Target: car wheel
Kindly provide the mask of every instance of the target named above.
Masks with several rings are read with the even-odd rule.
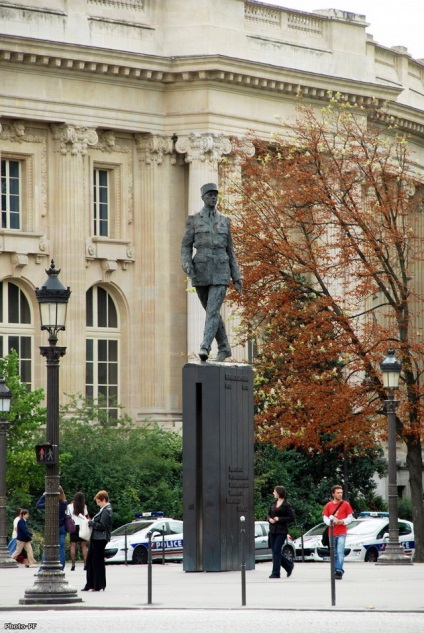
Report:
[[[134,564],[147,564],[148,560],[148,554],[147,549],[143,546],[140,546],[136,547],[133,553],[132,562]]]
[[[378,559],[378,551],[376,548],[372,547],[367,550],[365,557],[365,562],[375,563]]]
[[[288,559],[292,562],[294,557],[293,550],[289,545],[285,545],[282,549],[282,554]]]

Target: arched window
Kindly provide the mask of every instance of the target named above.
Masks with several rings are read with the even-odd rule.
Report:
[[[13,282],[3,281],[0,284],[0,357],[7,355],[13,350],[17,352],[19,359],[19,369],[22,382],[26,382],[28,390],[32,390],[32,379],[33,373],[32,362],[33,354],[32,350],[33,346],[33,331],[32,316],[30,304],[23,290]]]
[[[118,418],[119,384],[119,331],[118,312],[114,301],[110,293],[102,287],[94,286],[86,292],[86,323],[87,327],[86,348],[86,398],[94,400],[98,400],[103,408],[107,409],[109,417]]]

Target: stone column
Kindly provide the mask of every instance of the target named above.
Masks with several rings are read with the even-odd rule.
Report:
[[[200,189],[203,184],[214,181],[218,186],[218,166],[222,156],[231,152],[231,141],[222,134],[206,133],[192,133],[187,136],[180,136],[176,143],[176,151],[185,155],[185,162],[189,164],[188,207],[188,213],[193,214],[199,211],[203,206]],[[187,351],[189,357],[199,352],[202,339],[205,320],[205,313],[196,294],[189,291],[187,302]],[[216,342],[212,348],[216,350]]]
[[[54,174],[49,186],[52,193],[49,197],[48,213],[52,216],[48,222],[52,229],[50,254],[61,273],[62,284],[70,287],[72,293],[68,305],[66,331],[59,334],[59,344],[67,347],[66,359],[61,366],[61,393],[70,393],[85,392],[85,378],[86,280],[85,237],[90,234],[90,223],[92,211],[89,207],[89,199],[88,184],[90,180],[87,146],[96,144],[98,140],[96,130],[63,124],[52,126]],[[41,284],[45,279],[39,279]]]
[[[242,184],[242,172],[240,162],[237,157],[233,155],[220,169],[221,181],[220,189],[230,212],[237,196],[237,190],[241,190]],[[232,358],[239,362],[248,360],[248,351],[246,346],[242,345],[234,345],[237,338],[237,333],[240,323],[237,315],[228,301],[224,301],[222,308],[221,313],[226,325],[227,335],[231,345],[232,353]],[[242,148],[245,156],[252,157],[255,155],[255,149],[253,143],[244,138]]]
[[[181,402],[174,402],[176,393],[180,392],[179,382],[181,365],[182,336],[176,316],[180,311],[177,304],[184,304],[185,298],[179,291],[175,279],[176,275],[182,277],[179,253],[180,230],[175,224],[179,216],[183,214],[183,176],[178,178],[173,138],[154,135],[136,135],[135,139],[140,166],[139,191],[141,207],[136,220],[136,249],[140,254],[136,275],[138,281],[135,292],[139,292],[134,326],[141,344],[140,374],[137,378],[138,389],[142,389],[142,408],[139,412],[139,417],[150,417],[162,423],[172,421],[181,406]]]

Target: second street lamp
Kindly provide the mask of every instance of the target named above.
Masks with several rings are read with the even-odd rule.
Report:
[[[398,389],[401,370],[401,363],[395,356],[394,350],[389,350],[386,357],[380,362],[380,367],[382,372],[383,384],[386,390],[387,398],[385,402],[385,406],[388,419],[388,446],[389,480],[388,490],[389,498],[389,542],[384,552],[379,556],[377,564],[412,564],[411,557],[406,556],[402,547],[399,542],[398,503],[396,453],[396,409],[399,403],[394,398],[394,390]]]
[[[5,417],[10,411],[10,407],[12,394],[6,386],[4,378],[0,377],[0,568],[18,568],[17,562],[11,558],[7,546],[6,514],[7,500],[6,473],[6,460],[7,438],[7,433],[10,423]]]
[[[52,259],[50,268],[47,272],[48,278],[42,287],[35,290],[40,309],[41,329],[49,332],[49,346],[40,347],[40,354],[46,358],[47,370],[47,409],[46,436],[47,444],[51,446],[50,457],[46,459],[45,496],[45,535],[44,558],[34,586],[26,590],[24,598],[20,600],[20,604],[65,604],[83,601],[77,596],[77,590],[68,583],[60,562],[59,549],[59,487],[60,483],[58,458],[59,440],[59,360],[66,353],[66,348],[57,346],[57,333],[65,328],[67,304],[71,293],[70,289],[64,287],[58,278],[60,270],[56,270]]]

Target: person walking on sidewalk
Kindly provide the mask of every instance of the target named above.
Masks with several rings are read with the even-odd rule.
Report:
[[[16,549],[10,558],[15,559],[20,555],[24,555],[24,563],[26,567],[34,566],[36,563],[31,544],[32,534],[27,525],[27,520],[29,516],[29,512],[26,508],[20,511],[20,518],[17,524],[17,538]]]
[[[347,526],[353,519],[353,509],[348,501],[343,500],[343,488],[339,485],[334,485],[331,490],[332,496],[332,500],[326,504],[323,510],[323,519],[328,527],[333,519],[334,531],[335,565],[335,578],[339,580],[343,578],[344,571],[343,567],[344,561],[345,544],[347,531]]]
[[[295,522],[295,514],[292,507],[286,498],[286,490],[284,486],[279,485],[275,487],[273,492],[274,500],[270,507],[268,515],[268,521],[270,524],[269,537],[272,554],[273,566],[270,578],[280,578],[280,567],[284,568],[288,578],[293,573],[294,563],[282,554],[282,548],[287,537],[288,533],[288,524]]]

